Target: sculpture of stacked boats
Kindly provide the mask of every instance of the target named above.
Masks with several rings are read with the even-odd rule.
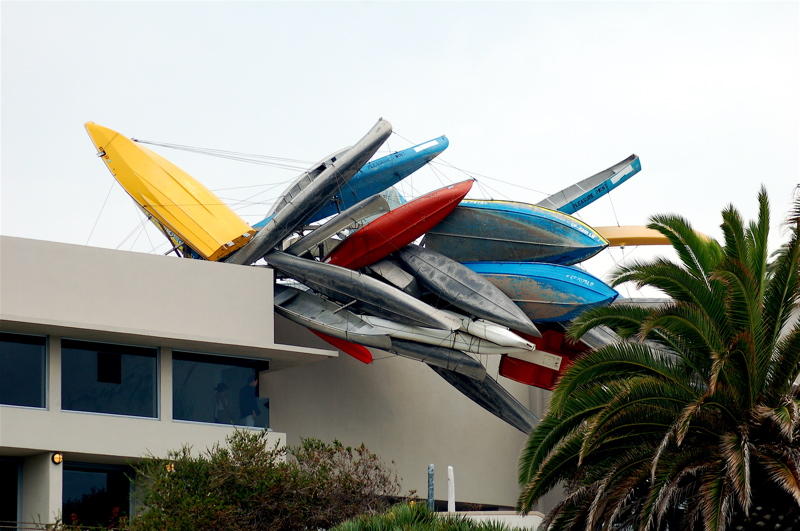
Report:
[[[85,127],[109,170],[153,222],[168,237],[177,255],[251,266],[262,259],[289,283],[279,282],[274,292],[276,312],[306,327],[336,347],[365,363],[373,361],[370,349],[380,349],[426,363],[454,387],[497,416],[528,433],[536,417],[487,374],[479,356],[502,356],[500,374],[524,383],[550,388],[576,348],[574,344],[559,351],[553,337],[564,339],[562,325],[590,307],[612,303],[618,294],[597,278],[573,266],[603,250],[609,243],[598,232],[570,215],[639,172],[639,159],[634,156],[535,205],[505,201],[465,199],[474,182],[469,180],[446,186],[391,209],[386,190],[439,155],[449,144],[444,136],[368,162],[391,133],[391,125],[381,118],[360,141],[323,159],[294,180],[264,220],[250,227],[200,183],[158,155],[118,133],[90,122]]]

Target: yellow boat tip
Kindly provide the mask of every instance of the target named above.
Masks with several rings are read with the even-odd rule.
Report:
[[[90,121],[85,123],[85,128],[95,146],[100,149],[108,145],[113,138],[119,134],[119,133],[113,130]]]

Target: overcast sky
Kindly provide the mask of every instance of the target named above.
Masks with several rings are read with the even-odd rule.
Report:
[[[800,64],[798,3],[544,2],[516,3],[130,3],[2,3],[2,234],[147,252],[165,248],[158,232],[136,233],[142,217],[99,159],[82,126],[89,119],[138,138],[314,161],[358,139],[381,115],[389,120],[397,133],[384,148],[396,150],[446,133],[452,145],[441,157],[456,167],[483,175],[470,196],[535,202],[636,152],[641,158],[643,171],[616,191],[578,214],[592,225],[644,224],[653,213],[674,212],[688,216],[699,230],[718,236],[719,211],[731,201],[748,217],[755,213],[755,194],[763,182],[771,195],[776,232],[800,177]],[[252,224],[263,216],[273,198],[296,172],[158,149],[229,202]],[[439,166],[438,173],[422,169],[402,190],[411,196],[465,178],[462,172]],[[589,262],[589,270],[601,276],[624,257],[619,248]],[[627,248],[624,258],[647,256],[653,249]]]

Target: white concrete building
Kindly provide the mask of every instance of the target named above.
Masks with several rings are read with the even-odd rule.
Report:
[[[307,436],[353,444],[364,443],[387,462],[393,460],[405,488],[424,496],[428,462],[437,465],[436,498],[446,498],[446,465],[453,465],[457,472],[456,499],[463,502],[512,507],[517,498],[516,468],[526,436],[474,404],[421,363],[385,353],[368,366],[336,352],[309,332],[273,313],[272,270],[0,236],[0,522],[45,522],[76,517],[85,523],[100,522],[118,508],[123,515],[130,511],[128,464],[147,453],[162,455],[187,443],[200,450],[224,439],[234,424],[270,429],[272,440],[292,444]],[[543,410],[547,393],[500,378],[511,392],[538,414]],[[490,374],[497,376],[497,361],[484,359]],[[54,453],[63,454],[63,463],[53,463]],[[257,376],[259,385],[247,383]]]

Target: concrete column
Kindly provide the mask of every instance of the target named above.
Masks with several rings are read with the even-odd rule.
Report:
[[[56,519],[61,517],[63,492],[63,465],[54,465],[51,460],[51,452],[49,452],[26,457],[23,462],[22,475],[22,487],[21,491],[22,505],[21,517],[23,522],[48,523],[53,523]]]
[[[159,350],[159,368],[158,383],[159,393],[158,397],[159,411],[159,417],[161,421],[171,421],[173,417],[172,372],[172,349],[162,347]]]
[[[51,411],[61,411],[61,338],[56,336],[50,336],[48,339],[48,356],[47,389],[46,400],[47,408]]]

